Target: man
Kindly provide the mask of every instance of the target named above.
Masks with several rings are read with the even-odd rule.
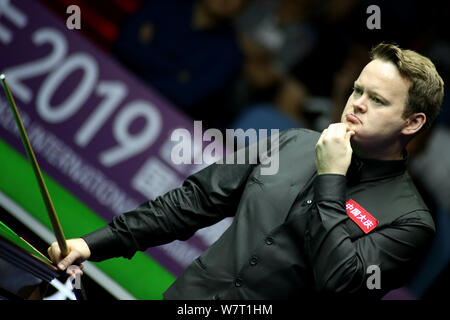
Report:
[[[394,45],[380,44],[371,51],[372,60],[362,71],[342,113],[341,123],[332,124],[320,134],[311,130],[291,129],[279,135],[279,172],[273,175],[261,175],[258,164],[227,165],[214,164],[187,178],[183,186],[116,218],[107,226],[81,238],[67,241],[72,253],[63,259],[56,242],[49,249],[49,256],[63,269],[87,259],[97,261],[117,256],[131,258],[135,251],[179,239],[187,239],[199,228],[212,224],[228,216],[235,216],[232,224],[218,240],[190,265],[164,294],[165,299],[279,299],[292,298],[307,294],[354,294],[381,298],[387,291],[405,284],[432,240],[435,229],[431,216],[406,171],[406,144],[434,120],[442,104],[443,82],[430,60],[412,51],[401,49]],[[380,281],[371,284],[370,275],[378,268]]]

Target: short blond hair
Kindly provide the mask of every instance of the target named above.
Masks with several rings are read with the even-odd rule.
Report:
[[[408,95],[403,116],[405,118],[415,113],[421,112],[425,114],[427,119],[423,129],[429,128],[439,113],[442,104],[444,93],[444,82],[438,73],[432,61],[426,57],[414,51],[410,50],[402,49],[398,46],[394,44],[380,43],[371,49],[370,54],[371,60],[378,59],[391,62],[396,66],[402,76],[410,81],[411,85],[409,89]]]

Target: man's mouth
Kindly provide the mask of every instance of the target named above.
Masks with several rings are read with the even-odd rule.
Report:
[[[362,124],[361,120],[355,115],[353,114],[348,114],[346,117],[347,121],[348,121],[355,124]]]

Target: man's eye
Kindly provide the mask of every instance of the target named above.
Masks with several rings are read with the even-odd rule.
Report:
[[[383,103],[383,101],[375,97],[373,97],[372,100],[377,104],[382,105]]]
[[[361,89],[359,88],[354,87],[353,90],[354,94],[357,95],[361,95],[363,93]]]

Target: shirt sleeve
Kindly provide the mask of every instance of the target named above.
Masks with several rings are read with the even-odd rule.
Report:
[[[185,240],[192,236],[198,229],[211,225],[228,216],[234,215],[243,188],[252,168],[248,165],[213,164],[186,179],[182,186],[152,200],[144,203],[134,210],[115,217],[107,226],[82,237],[88,245],[91,251],[90,261],[99,261],[112,257],[123,256],[130,259],[137,250],[144,250],[149,247],[168,243],[174,240]]]
[[[258,142],[227,156],[221,163],[213,164],[187,178],[181,187],[170,191],[154,200],[145,202],[136,209],[116,217],[106,226],[82,237],[89,246],[91,252],[90,261],[101,261],[109,258],[122,256],[130,259],[136,251],[142,251],[150,247],[164,244],[176,240],[185,240],[192,236],[198,229],[211,225],[229,216],[234,216],[242,194],[248,179],[255,167],[261,168],[260,163],[265,163],[258,153]],[[269,148],[273,147],[272,142],[275,138],[269,137],[265,145]],[[279,137],[281,141],[286,134],[282,132]],[[244,156],[246,160],[243,164],[239,164]],[[230,157],[234,157],[233,161],[227,161]]]
[[[374,230],[368,234],[352,241],[346,227],[347,216],[345,207],[346,177],[342,175],[319,175],[314,182],[315,196],[314,207],[309,217],[305,234],[305,251],[313,272],[316,291],[322,293],[359,293],[381,297],[387,292],[404,284],[415,269],[417,263],[430,244],[434,234],[434,229],[424,223],[422,219],[425,212],[412,212],[404,215],[389,226]],[[369,290],[367,283],[368,278],[372,273],[368,272],[368,266],[378,266],[381,288]]]

